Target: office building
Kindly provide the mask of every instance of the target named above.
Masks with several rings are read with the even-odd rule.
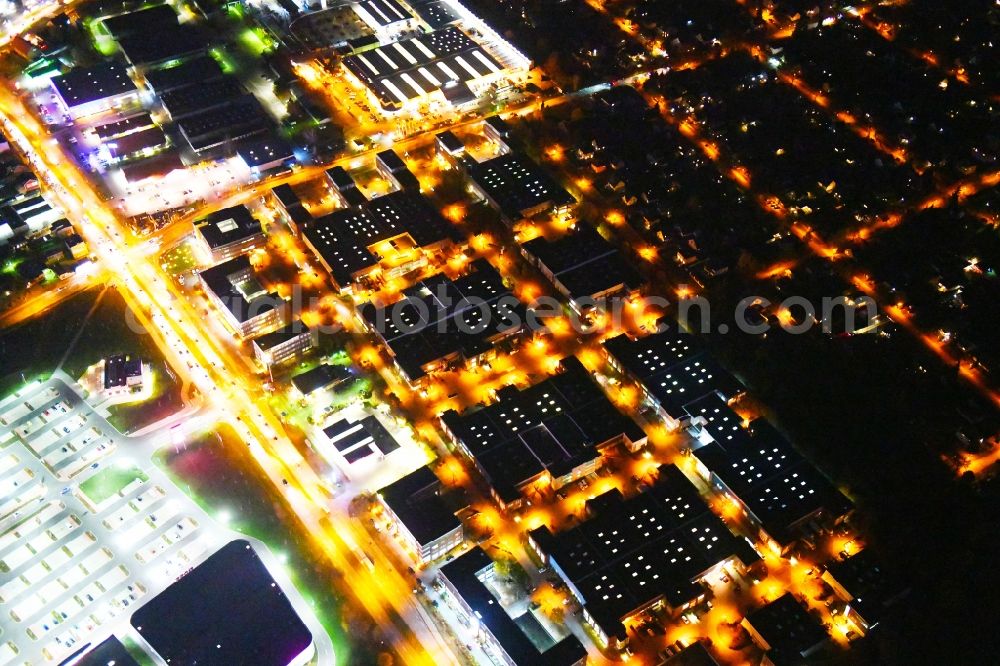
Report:
[[[246,206],[234,206],[214,212],[195,222],[195,230],[211,257],[212,263],[218,264],[247,253],[254,249],[264,247],[266,240],[260,222],[254,217]]]
[[[258,283],[247,255],[241,255],[199,273],[200,283],[207,297],[221,312],[223,321],[229,329],[241,338],[253,337],[281,325],[286,318],[286,303],[275,293],[269,293]]]
[[[380,505],[393,526],[396,537],[408,554],[423,565],[442,557],[464,541],[464,528],[455,513],[442,496],[441,482],[429,467],[422,467],[379,490],[377,495]]]

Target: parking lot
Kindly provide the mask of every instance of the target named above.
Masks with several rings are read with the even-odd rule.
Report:
[[[143,438],[125,438],[85,403],[73,386],[57,377],[43,384],[32,384],[0,402],[0,507],[0,665],[56,663],[86,645],[126,630],[130,613],[228,540],[229,532],[212,527],[211,519],[149,462],[150,447]],[[80,484],[99,474],[120,469],[139,470],[137,476],[112,492],[89,498]]]

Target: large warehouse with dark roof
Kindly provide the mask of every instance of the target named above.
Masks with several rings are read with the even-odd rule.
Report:
[[[131,624],[164,661],[170,664],[251,664],[258,666],[286,666],[306,663],[314,651],[312,635],[249,542],[237,539],[229,543],[136,611],[131,618]]]

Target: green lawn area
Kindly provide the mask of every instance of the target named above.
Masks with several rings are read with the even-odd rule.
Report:
[[[198,265],[192,244],[192,241],[188,240],[161,255],[161,262],[167,272],[173,275],[177,275],[192,270]]]
[[[109,422],[122,433],[134,432],[183,408],[178,380],[174,377],[169,367],[161,361],[151,363],[150,376],[153,383],[153,393],[149,398],[140,402],[109,406]]]
[[[148,477],[141,469],[134,467],[113,467],[106,467],[80,484],[80,489],[93,503],[98,505],[116,494],[135,480],[148,481]]]
[[[93,289],[78,294],[37,317],[10,329],[0,330],[0,396],[33,379],[48,377],[65,356],[62,369],[74,378],[80,377],[88,367],[115,353],[125,353],[139,356],[151,364],[156,390],[153,398],[142,404],[116,409],[116,427],[135,428],[182,407],[180,385],[168,371],[167,364],[151,336],[140,328],[119,293],[114,289]]]
[[[163,449],[154,456],[154,460],[180,488],[211,515],[231,528],[261,540],[280,558],[284,560],[290,577],[331,637],[337,657],[337,664],[375,664],[377,659],[377,629],[347,610],[342,599],[334,589],[335,579],[322,554],[315,552],[307,536],[287,507],[245,452],[246,446],[227,425],[218,431],[206,434],[180,450]]]

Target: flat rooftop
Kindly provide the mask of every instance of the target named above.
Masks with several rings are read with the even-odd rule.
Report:
[[[312,644],[312,635],[292,607],[284,592],[271,575],[249,542],[237,539],[229,543],[141,607],[132,615],[131,624],[166,662],[176,664],[253,664],[257,666],[286,666]]]
[[[104,388],[108,389],[126,386],[128,378],[141,376],[142,372],[142,362],[140,358],[122,354],[111,356],[105,360],[104,373]]]
[[[346,189],[356,188],[357,185],[353,178],[345,168],[338,165],[325,170],[327,176],[338,191],[342,191]]]
[[[761,419],[757,419],[750,428],[713,442],[694,450],[694,455],[732,491],[758,520],[770,536],[782,543],[790,542],[795,524],[803,519],[822,511],[836,518],[848,512],[852,506],[849,500],[814,466],[800,455],[782,435]],[[708,426],[707,432],[713,435],[713,430]]]
[[[220,79],[225,75],[215,59],[206,55],[202,55],[190,59],[172,67],[147,71],[144,75],[148,83],[156,94],[161,95],[172,90],[192,86],[199,86]]]
[[[195,223],[195,229],[212,250],[233,244],[263,233],[260,222],[253,216],[247,207],[242,205],[227,208],[216,211]]]
[[[429,467],[422,467],[379,490],[379,494],[385,502],[419,544],[425,545],[451,532],[462,525],[460,521],[442,498],[440,481]]]
[[[184,164],[177,150],[124,165],[121,169],[128,182],[137,182],[151,177],[164,175],[174,170],[184,168]]]
[[[376,153],[376,161],[386,168],[389,172],[394,173],[407,169],[407,166],[400,156],[393,149],[388,149]]]
[[[541,663],[550,666],[570,666],[585,658],[588,652],[578,639],[571,635],[544,650],[539,650],[510,616],[480,579],[494,566],[491,558],[478,546],[441,567],[440,574],[445,577],[475,614],[477,619],[486,627],[516,666],[536,666]]]
[[[357,422],[344,419],[335,422],[323,429],[324,434],[337,451],[351,464],[367,456],[377,454],[385,456],[399,448],[399,444],[395,439],[375,416],[369,415]]]
[[[454,280],[440,274],[422,281],[404,291],[400,300],[384,307],[368,302],[359,308],[359,314],[387,345],[400,368],[411,382],[426,374],[425,366],[457,353],[469,360],[490,349],[494,340],[520,330],[529,323],[526,309],[503,283],[502,276],[483,258],[472,263],[470,272]]]
[[[761,559],[747,541],[734,535],[703,501],[695,487],[675,465],[659,467],[657,482],[652,488],[627,500],[616,489],[587,502],[593,517],[568,530],[554,535],[544,526],[529,533],[544,552],[552,558],[582,598],[589,613],[609,635],[625,635],[621,620],[662,596],[673,608],[687,603],[702,593],[703,588],[694,581],[717,564],[734,556],[747,566]]]
[[[89,67],[74,69],[63,75],[52,78],[51,83],[69,108],[108,98],[138,91],[135,84],[126,72],[126,64],[118,60],[113,60]]]
[[[300,197],[290,185],[286,183],[282,183],[272,189],[272,193],[278,200],[284,208],[289,209],[300,207],[303,205]]]
[[[622,256],[620,252],[589,225],[582,224],[576,231],[551,241],[539,236],[521,245],[522,251],[536,259],[564,286],[570,298],[576,299],[593,296],[620,288],[635,289],[641,284],[641,277]]]
[[[115,38],[126,58],[134,65],[149,65],[179,58],[205,51],[209,44],[205,36],[197,29],[188,24],[165,23],[154,30],[131,33]]]
[[[617,410],[581,363],[574,356],[562,360],[560,373],[524,390],[511,387],[500,390],[498,401],[483,408],[460,413],[448,411],[441,417],[444,424],[476,460],[501,498],[506,502],[518,498],[520,486],[546,470],[554,477],[561,477],[577,466],[598,456],[597,447],[623,435],[632,441],[640,441],[645,435],[641,428],[630,418]]]
[[[178,15],[167,3],[109,17],[102,20],[105,26],[115,39],[130,35],[143,35],[152,33],[178,24]]]
[[[258,137],[253,137],[240,141],[236,148],[237,153],[247,166],[253,168],[278,162],[288,161],[294,158],[293,146],[272,131]]]
[[[213,81],[179,88],[163,93],[160,97],[161,101],[173,120],[179,120],[194,113],[204,111],[221,106],[246,94],[239,82],[232,78],[222,78]]]
[[[151,116],[144,112],[139,114],[120,120],[95,127],[94,132],[102,141],[131,133],[136,131],[154,126]]]
[[[345,381],[353,376],[351,370],[344,366],[323,364],[295,376],[290,380],[294,388],[304,395],[308,395],[316,391]]]
[[[454,154],[463,152],[465,149],[465,143],[460,139],[450,130],[446,130],[436,134],[435,138],[448,152]]]
[[[200,272],[200,277],[208,288],[227,309],[238,322],[244,323],[252,318],[269,312],[279,307],[283,302],[277,294],[265,292],[254,276],[248,257],[242,255]]]
[[[148,149],[159,148],[167,145],[167,137],[159,127],[153,126],[112,139],[103,143],[108,144],[113,144],[113,147],[109,146],[117,157],[126,157]]]
[[[874,553],[868,548],[843,560],[833,562],[827,565],[827,573],[853,598],[848,604],[856,610],[871,627],[881,621],[890,607],[909,592],[909,588],[901,577],[885,569]]]
[[[704,643],[700,641],[696,641],[663,662],[662,666],[719,666],[719,662],[713,657]]]
[[[510,219],[519,219],[528,211],[547,205],[560,206],[575,203],[574,198],[546,172],[529,158],[521,153],[511,152],[482,162],[466,164],[466,169],[470,178],[495,202],[505,216]]]
[[[221,136],[226,136],[235,139],[257,132],[262,132],[273,124],[270,118],[253,95],[248,94],[230,100],[226,104],[213,109],[192,114],[179,121],[177,125],[194,150],[202,150],[209,146]]]
[[[361,205],[337,210],[306,225],[302,235],[320,257],[338,284],[343,286],[351,283],[357,273],[375,266],[380,260],[373,245],[408,233],[416,247],[425,247],[447,239],[457,240],[458,236],[455,230],[430,202],[415,191],[397,191],[372,200]]]
[[[604,342],[605,348],[623,368],[638,380],[643,381],[660,373],[677,364],[688,360],[704,352],[704,346],[691,334],[667,329],[641,338],[632,338],[625,334],[621,334]]]
[[[265,352],[290,341],[310,331],[300,320],[294,320],[281,328],[253,338],[253,344],[260,349]]]
[[[768,656],[777,663],[800,663],[799,657],[826,640],[828,636],[822,624],[807,611],[789,592],[777,599],[748,614],[744,621],[752,626],[771,647]]]
[[[450,26],[421,36],[389,44],[344,58],[344,65],[367,86],[371,89],[384,106],[394,106],[436,91],[451,82],[463,83],[502,72],[503,66],[478,44],[455,27]]]
[[[686,405],[706,396],[719,396],[728,399],[743,392],[743,385],[706,352],[701,344],[688,334],[668,330],[634,339],[622,334],[605,342],[605,347],[618,364],[642,383],[648,392],[672,418],[679,419],[689,415]]]

